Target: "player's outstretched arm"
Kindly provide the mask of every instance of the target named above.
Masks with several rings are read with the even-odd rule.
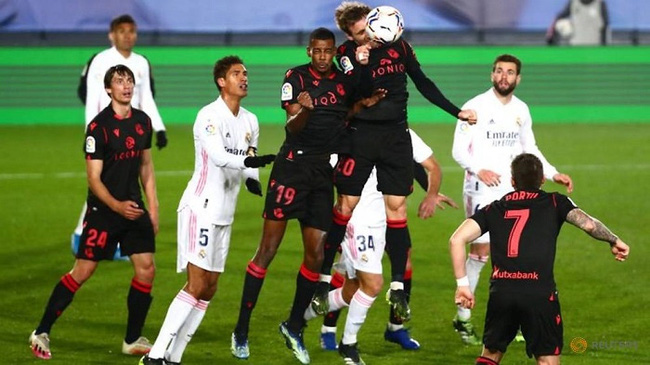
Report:
[[[629,254],[629,246],[622,241],[614,234],[601,222],[597,219],[589,215],[585,212],[578,208],[574,208],[567,215],[566,221],[581,229],[594,238],[598,240],[605,241],[610,243],[612,253],[617,261],[625,261]]]
[[[437,208],[444,209],[445,204],[457,209],[457,204],[450,198],[439,192],[442,178],[442,172],[439,163],[432,154],[430,157],[420,163],[427,173],[427,193],[418,207],[418,218],[426,219],[434,215]]]
[[[566,174],[560,173],[558,173],[553,176],[553,180],[554,182],[565,186],[567,190],[568,193],[571,193],[573,190],[573,182],[570,176]]]
[[[465,110],[461,110],[458,114],[458,119],[465,121],[466,121],[470,124],[475,124],[477,121],[477,114],[475,110],[471,109],[467,109]]]

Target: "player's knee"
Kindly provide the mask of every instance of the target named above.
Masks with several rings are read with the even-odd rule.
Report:
[[[135,275],[138,281],[146,283],[153,283],[155,276],[155,266],[153,262],[149,264],[138,265],[135,269]]]
[[[343,216],[351,216],[354,209],[359,201],[359,197],[343,195],[341,195],[337,201],[335,208],[336,212]]]
[[[472,243],[470,246],[470,253],[478,256],[482,256],[486,257],[489,256],[490,250],[489,251],[490,246],[489,243]]]
[[[367,295],[373,297],[377,297],[381,293],[383,285],[383,279],[381,275],[377,275],[377,277],[370,280],[363,282],[361,286],[361,290]]]

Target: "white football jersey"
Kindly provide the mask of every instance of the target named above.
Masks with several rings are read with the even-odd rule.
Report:
[[[472,109],[477,111],[478,119],[477,124],[471,125],[464,121],[458,120],[456,126],[452,150],[453,157],[466,171],[466,180],[478,173],[482,169],[488,169],[501,175],[499,190],[511,190],[511,182],[510,163],[518,155],[524,152],[534,154],[542,161],[545,178],[550,179],[559,172],[546,159],[537,146],[532,129],[532,120],[528,106],[514,95],[509,103],[503,105],[492,88],[476,96],[463,105],[462,109]]]
[[[165,130],[163,123],[152,94],[150,82],[150,70],[148,61],[142,56],[133,52],[128,58],[123,57],[114,46],[97,54],[92,61],[87,71],[87,92],[85,108],[85,122],[87,126],[98,113],[109,105],[111,100],[105,90],[104,83],[105,72],[111,67],[120,64],[127,66],[134,73],[135,83],[133,95],[131,103],[133,107],[142,110],[151,118],[152,126],[155,131]]]
[[[194,172],[185,190],[178,207],[179,212],[184,206],[190,206],[195,213],[211,217],[212,223],[219,225],[228,225],[232,223],[239,191],[242,179],[250,177],[259,180],[258,169],[245,168],[244,159],[257,148],[259,133],[258,120],[254,114],[241,107],[237,116],[233,115],[220,96],[218,99],[202,108],[198,113],[193,129],[195,152],[195,163]]]
[[[367,181],[362,191],[360,200],[352,214],[351,222],[355,226],[378,227],[386,224],[386,218],[383,194],[377,190],[377,176],[376,169],[373,168]],[[412,142],[413,152],[413,157],[414,161],[421,163],[433,154],[432,150],[413,130],[409,129]]]

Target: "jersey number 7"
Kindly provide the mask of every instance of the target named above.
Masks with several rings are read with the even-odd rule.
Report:
[[[525,226],[529,217],[530,209],[523,209],[519,210],[507,210],[505,213],[505,219],[515,219],[515,222],[509,236],[508,242],[507,257],[518,257],[519,251],[519,246],[522,233]]]

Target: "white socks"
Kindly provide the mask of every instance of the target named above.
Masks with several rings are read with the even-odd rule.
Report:
[[[328,298],[329,308],[328,312],[336,311],[349,305],[343,300],[342,293],[342,288],[337,288],[329,292]],[[306,310],[303,317],[307,321],[308,321],[318,316],[313,310],[310,304]]]
[[[209,301],[199,300],[197,304],[192,309],[188,317],[169,347],[165,357],[168,360],[172,362],[180,363],[185,349],[204,318],[206,312],[210,302]]]
[[[168,346],[186,320],[192,310],[198,302],[198,300],[186,292],[181,290],[173,300],[168,309],[165,319],[154,344],[151,349],[148,356],[153,359],[162,359]]]
[[[466,262],[466,273],[469,280],[470,288],[471,292],[474,293],[478,283],[481,270],[484,267],[488,260],[489,256],[481,256],[473,254],[469,254],[469,256]],[[457,310],[458,319],[462,321],[468,321],[471,317],[471,310],[458,306],[458,312]]]
[[[342,342],[343,344],[348,345],[353,344],[357,342],[357,335],[366,318],[369,309],[376,298],[377,297],[371,297],[364,293],[359,288],[354,295],[350,303],[346,320]]]

